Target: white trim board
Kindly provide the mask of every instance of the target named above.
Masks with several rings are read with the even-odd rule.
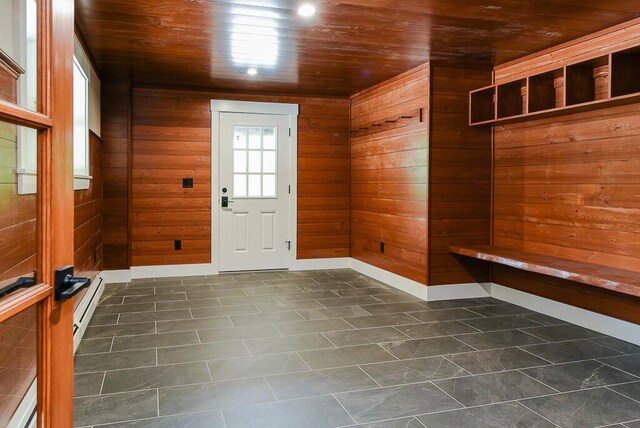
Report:
[[[211,275],[216,273],[211,263],[206,263],[204,264],[167,265],[151,266],[135,266],[130,269],[131,275],[131,279],[156,278],[166,278],[187,276]]]
[[[80,302],[74,310],[74,334],[73,338],[74,348],[74,354],[77,349],[82,339],[95,310],[104,291],[105,283],[101,272],[95,278]]]
[[[264,114],[289,116],[289,126],[291,130],[290,140],[289,179],[290,188],[289,199],[289,220],[290,226],[288,239],[291,243],[288,262],[288,267],[291,268],[296,264],[297,244],[297,194],[298,140],[298,126],[299,104],[252,102],[211,99],[210,103],[211,117],[211,200],[211,224],[212,238],[211,255],[213,274],[219,274],[219,260],[220,244],[219,240],[220,220],[220,213],[218,207],[220,203],[220,179],[219,175],[220,149],[220,122],[222,113]]]
[[[549,316],[629,342],[640,345],[640,325],[618,319],[580,308],[545,298],[493,283],[491,285],[491,296],[497,299],[518,305]]]

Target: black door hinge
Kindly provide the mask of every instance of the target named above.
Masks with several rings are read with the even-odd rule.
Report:
[[[291,194],[291,185],[289,185],[288,188],[288,193]]]
[[[290,127],[289,129],[289,136],[290,138],[292,134],[291,129]]]
[[[291,248],[291,241],[285,241],[287,245],[287,248],[290,252]]]

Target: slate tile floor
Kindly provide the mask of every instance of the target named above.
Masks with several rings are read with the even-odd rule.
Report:
[[[77,427],[305,427],[530,427],[640,427],[640,347],[490,298],[426,303],[350,270],[245,273],[206,277],[142,280],[108,286],[76,355],[75,420]]]

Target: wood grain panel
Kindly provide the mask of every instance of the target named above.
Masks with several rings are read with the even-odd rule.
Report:
[[[353,180],[351,186],[351,254],[354,258],[427,285],[427,188],[426,184],[428,153],[429,64],[417,68],[353,96],[351,102],[351,129],[358,129],[391,117],[398,117],[408,112],[423,109],[425,121],[388,130],[372,131],[364,135],[352,135],[351,156],[351,167]],[[383,253],[380,247],[381,241],[386,245]]]
[[[129,139],[130,87],[126,84],[114,84],[107,82],[103,82],[102,86],[101,125],[104,199],[103,222],[104,256],[103,264],[105,269],[126,269],[130,268],[129,257],[129,219],[128,215],[129,205]]]
[[[489,243],[490,238],[491,162],[491,133],[489,129],[473,129],[467,126],[468,118],[468,90],[489,84],[491,77],[490,72],[472,66],[453,68],[432,64],[431,89],[431,122],[429,149],[429,225],[430,237],[428,245],[429,251],[429,285],[484,282],[489,280],[489,267],[475,261],[453,256],[449,251],[449,246],[464,242]]]
[[[640,135],[639,103],[551,118],[516,123],[495,128],[494,222],[493,244],[497,246],[618,269],[640,272],[640,229],[637,224],[640,213],[640,153],[637,142]],[[493,267],[493,280],[498,283],[637,323],[639,299],[588,288],[569,281],[563,281],[501,267]],[[619,28],[498,68],[496,76],[498,80],[581,60],[598,52],[627,46],[640,40],[640,25]]]
[[[298,145],[298,220],[300,224],[298,232],[298,258],[345,257],[349,255],[349,195],[349,101],[345,99],[238,95],[191,91],[135,88],[133,93],[131,226],[132,262],[134,266],[195,263],[209,263],[211,258],[211,122],[210,99],[232,99],[246,101],[296,103],[300,105]],[[194,177],[194,189],[182,189],[182,177]],[[181,252],[174,250],[173,240],[183,240]]]
[[[102,159],[102,142],[97,135],[91,132],[89,141],[90,149],[90,173],[92,180],[89,189],[74,191],[75,205],[74,221],[75,225],[74,248],[74,263],[76,273],[82,276],[94,276],[97,272],[102,270],[103,254],[103,227],[102,214],[103,202]]]

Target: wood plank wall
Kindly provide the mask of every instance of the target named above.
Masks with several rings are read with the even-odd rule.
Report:
[[[101,98],[101,135],[103,143],[102,148],[104,201],[103,210],[104,269],[126,269],[130,268],[129,259],[129,220],[128,215],[129,193],[129,142],[130,88],[128,84],[103,82]]]
[[[497,245],[640,272],[640,201],[638,189],[640,185],[640,103],[540,120],[521,122],[495,128],[494,222],[493,241]],[[587,287],[496,266],[493,270],[493,280],[498,283],[634,322],[639,322],[640,299],[620,296],[606,290],[594,290]],[[619,48],[640,44],[640,25],[603,35],[498,69],[501,79],[511,78],[530,69],[550,69],[614,47]]]
[[[211,139],[210,99],[294,103],[300,104],[298,147],[298,259],[349,256],[349,101],[345,99],[244,95],[161,89],[135,88],[133,92],[131,228],[132,266],[198,263],[209,263],[211,251],[210,149]],[[194,189],[181,189],[182,177],[194,177]],[[182,251],[174,251],[174,240],[182,240]]]
[[[18,127],[4,122],[0,121],[0,255],[0,281],[9,280],[22,275],[31,275],[36,269],[36,195],[17,195],[17,149]],[[0,99],[13,103],[17,102],[17,80],[0,66]]]
[[[351,100],[351,129],[357,129],[423,109],[423,122],[409,122],[406,126],[352,134],[351,141],[351,257],[427,285],[427,169],[428,159],[429,89],[429,68],[427,64],[382,83],[353,96]],[[379,245],[382,241],[386,246],[383,254]]]
[[[94,133],[90,131],[90,173],[92,177],[90,188],[86,190],[79,190],[74,192],[75,202],[75,228],[74,241],[75,247],[74,258],[75,272],[81,276],[93,276],[102,269],[103,251],[103,229],[102,224],[103,194],[102,171],[102,140]]]
[[[472,128],[468,126],[468,99],[470,90],[490,84],[492,75],[490,70],[483,70],[475,66],[451,68],[431,62],[431,87],[429,191],[429,285],[434,285],[485,282],[489,280],[489,267],[486,263],[462,257],[454,257],[449,251],[449,245],[489,244],[490,238],[491,206],[491,156],[492,152],[491,131],[487,128]]]

